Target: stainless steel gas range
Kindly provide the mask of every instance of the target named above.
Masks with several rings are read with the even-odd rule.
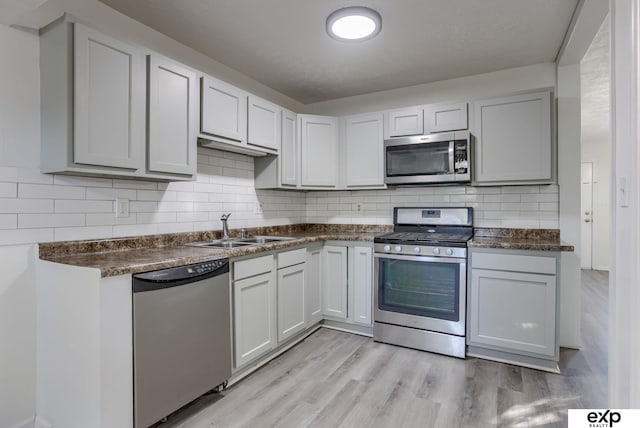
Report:
[[[374,241],[374,276],[374,340],[407,347],[464,358],[465,354],[466,276],[467,258],[467,242],[473,235],[472,208],[402,208],[394,208],[394,232],[376,237]]]

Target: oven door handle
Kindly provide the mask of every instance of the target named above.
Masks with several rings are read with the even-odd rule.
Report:
[[[374,256],[375,259],[382,259],[403,260],[421,262],[436,262],[443,263],[462,264],[466,264],[466,258],[451,258],[439,257],[417,256],[409,256],[405,255],[389,254],[375,253]]]

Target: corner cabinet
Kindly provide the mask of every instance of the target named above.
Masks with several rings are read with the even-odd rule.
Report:
[[[306,263],[307,273],[305,284],[305,309],[306,313],[305,318],[308,327],[318,323],[322,320],[323,307],[322,302],[322,254],[323,250],[322,245],[311,246],[307,250],[307,259]]]
[[[342,152],[341,163],[344,179],[344,187],[349,188],[355,188],[373,186],[384,186],[383,114],[371,114],[348,117],[342,119],[342,140],[341,148]]]
[[[277,155],[270,155],[254,158],[254,179],[256,189],[294,189],[300,187],[300,148],[298,132],[298,117],[295,113],[282,109],[281,116],[280,149]]]
[[[346,320],[348,316],[347,307],[348,298],[347,275],[347,247],[327,245],[323,249],[322,257],[323,267],[323,274],[322,278],[323,286],[323,314],[329,317]]]
[[[41,143],[41,170],[45,173],[64,173],[78,175],[109,176],[161,180],[193,180],[196,171],[194,122],[198,116],[195,73],[187,68],[168,61],[140,47],[129,44],[80,24],[66,16],[41,30],[40,45],[42,138]],[[145,64],[147,54],[151,60]]]
[[[147,59],[148,65],[148,161],[148,170],[152,172],[191,175],[196,174],[197,156],[196,152],[198,125],[198,84],[195,72],[172,61],[157,55],[149,55]]]
[[[474,101],[472,133],[475,139],[474,162],[474,184],[481,185],[514,184],[544,184],[553,183],[556,178],[553,140],[552,135],[552,108],[550,91],[536,92]]]
[[[309,188],[333,188],[337,186],[337,174],[338,118],[333,117],[306,115],[299,115],[301,159],[301,186]]]
[[[467,342],[469,355],[510,362],[514,364],[554,371],[558,370],[557,363],[559,354],[557,341],[558,257],[556,253],[525,251],[482,249],[471,248],[469,253],[470,257]]]

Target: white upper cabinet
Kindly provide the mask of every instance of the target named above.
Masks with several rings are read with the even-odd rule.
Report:
[[[346,187],[377,186],[384,186],[383,114],[371,114],[344,118],[343,140],[341,146],[344,152],[341,158]]]
[[[246,144],[247,124],[247,94],[242,90],[212,77],[203,77],[201,84],[201,133],[209,135],[218,140],[240,144]]]
[[[164,58],[151,54],[148,58],[149,103],[148,108],[148,169],[155,172],[192,175],[196,173],[197,156],[196,152],[198,125],[198,84],[195,72]]]
[[[282,114],[281,151],[280,152],[280,177],[281,185],[294,187],[298,185],[299,177],[299,153],[298,134],[297,130],[298,124],[298,119],[296,114],[292,112],[284,110]]]
[[[422,107],[414,107],[416,108],[411,108],[389,111],[385,113],[385,138],[406,136],[423,134],[424,130],[423,109]]]
[[[249,145],[257,146],[277,152],[280,148],[281,140],[281,113],[282,109],[277,105],[252,95],[248,95],[248,139],[247,141]]]
[[[474,101],[473,106],[474,121],[472,130],[475,140],[474,183],[479,185],[541,183],[552,183],[555,179],[551,122],[551,95],[549,91],[539,92]]]
[[[75,163],[137,170],[142,167],[145,130],[145,82],[144,55],[140,49],[76,23],[74,27],[74,127],[75,125],[73,159]]]
[[[430,133],[443,132],[468,129],[468,111],[466,102],[441,105],[428,105],[424,107],[424,133]]]
[[[302,186],[317,187],[335,187],[337,184],[337,158],[336,154],[338,141],[338,119],[334,117],[304,115],[300,115],[300,129],[301,135],[300,139],[301,145],[301,182]]]
[[[193,180],[196,174],[196,151],[199,111],[197,83],[195,71],[142,48],[131,45],[75,22],[68,15],[42,30],[40,38],[41,106],[41,171],[47,173],[61,173],[161,180]]]

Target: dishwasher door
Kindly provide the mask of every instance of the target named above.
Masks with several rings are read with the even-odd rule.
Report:
[[[217,260],[212,262],[134,275],[133,282],[134,389],[134,416],[136,428],[148,427],[230,378],[231,373],[230,289],[228,260]]]

